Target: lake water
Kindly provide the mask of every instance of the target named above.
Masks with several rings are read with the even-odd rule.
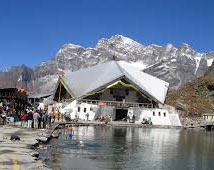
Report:
[[[61,130],[61,135],[59,139],[55,139],[48,145],[48,149],[41,154],[47,165],[48,165],[53,169],[72,170],[70,169],[87,170],[156,170],[214,170],[214,133],[205,131],[174,129],[144,128],[122,127],[96,126],[91,126],[89,127],[75,127],[74,136],[69,136],[69,132],[65,129]],[[83,141],[83,145],[79,145],[79,141]]]

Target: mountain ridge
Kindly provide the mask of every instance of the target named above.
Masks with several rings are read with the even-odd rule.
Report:
[[[214,55],[212,52],[208,53],[200,53],[194,50],[190,45],[183,43],[177,48],[171,44],[167,44],[162,46],[153,44],[147,45],[143,45],[127,37],[120,35],[116,35],[109,38],[103,38],[99,40],[94,48],[85,48],[79,45],[71,44],[63,44],[56,54],[53,58],[38,65],[33,69],[29,68],[23,69],[20,68],[20,71],[15,70],[20,75],[9,77],[14,74],[12,69],[7,69],[7,72],[0,72],[0,80],[2,79],[12,86],[17,86],[17,82],[20,76],[26,75],[30,76],[23,82],[26,88],[33,92],[38,93],[50,92],[54,90],[54,86],[59,74],[59,69],[72,71],[91,66],[111,60],[114,55],[120,60],[124,60],[133,64],[141,68],[145,72],[164,80],[170,83],[170,87],[176,89],[187,82],[203,75],[208,69],[214,59]],[[3,87],[2,83],[0,81],[0,87]]]

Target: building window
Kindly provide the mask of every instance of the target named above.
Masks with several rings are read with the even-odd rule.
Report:
[[[113,89],[110,89],[110,94],[113,94]]]
[[[78,107],[78,111],[79,113],[81,108],[79,107]]]
[[[161,113],[159,111],[159,116],[161,116]]]
[[[84,108],[84,112],[86,112],[86,110],[88,109]]]
[[[164,117],[166,117],[166,113],[164,111]]]
[[[153,116],[155,116],[155,112],[153,110]]]

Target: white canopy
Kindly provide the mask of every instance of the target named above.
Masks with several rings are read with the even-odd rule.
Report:
[[[154,100],[162,104],[164,104],[165,99],[169,84],[169,83],[143,72],[139,69],[131,64],[124,61],[110,61],[105,63],[86,68],[73,72],[68,72],[65,76],[61,78],[67,86],[72,94],[72,97],[76,99],[80,98],[91,92],[93,92],[119,79],[124,78],[138,88],[141,92],[150,97]]]

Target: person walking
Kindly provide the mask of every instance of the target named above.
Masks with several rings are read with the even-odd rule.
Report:
[[[38,110],[36,110],[36,111],[33,115],[34,124],[34,128],[37,129],[39,128],[39,118],[41,118],[40,113],[39,115]]]

